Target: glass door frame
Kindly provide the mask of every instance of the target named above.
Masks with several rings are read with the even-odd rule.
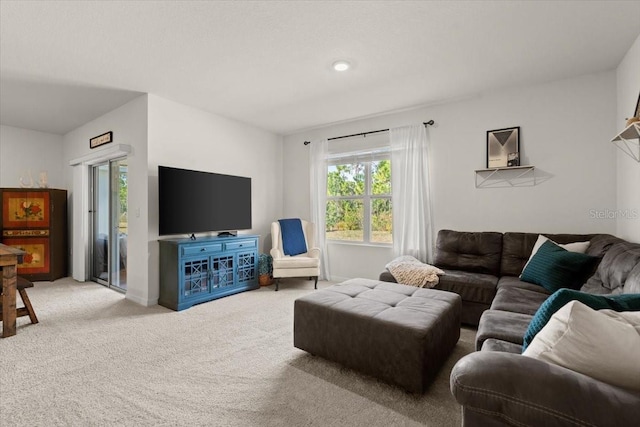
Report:
[[[128,160],[126,156],[106,160],[90,165],[89,170],[89,237],[89,250],[90,280],[120,292],[126,292],[126,287],[120,286],[120,265],[121,261],[119,227],[120,206],[119,195],[114,193],[114,181],[120,178],[120,162]],[[96,273],[96,252],[95,247],[98,235],[96,228],[96,219],[100,208],[96,191],[97,170],[102,166],[107,166],[108,173],[107,182],[107,201],[106,213],[108,217],[106,250],[105,251],[107,276],[106,280],[100,277],[100,273]],[[118,264],[113,264],[116,259]]]

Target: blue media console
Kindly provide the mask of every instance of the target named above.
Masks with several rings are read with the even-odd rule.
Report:
[[[240,235],[232,237],[206,237],[195,240],[186,239],[168,240],[159,240],[160,250],[160,275],[159,304],[168,308],[179,311],[200,303],[245,291],[259,288],[258,279],[258,246],[259,236],[251,235]]]

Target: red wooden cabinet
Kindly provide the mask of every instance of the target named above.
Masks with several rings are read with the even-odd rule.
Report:
[[[53,280],[67,275],[68,252],[67,237],[67,190],[49,189],[26,189],[4,188],[0,189],[2,204],[0,222],[2,230],[1,236],[3,244],[21,249],[28,253],[23,258],[23,263],[18,265],[18,274],[32,281]]]

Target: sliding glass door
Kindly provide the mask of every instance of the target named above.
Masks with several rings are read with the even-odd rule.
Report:
[[[128,231],[127,210],[127,158],[108,161],[92,166],[91,175],[91,193],[92,207],[90,211],[91,215],[91,234],[92,238],[91,273],[92,280],[118,290],[126,291],[127,285],[127,235]]]

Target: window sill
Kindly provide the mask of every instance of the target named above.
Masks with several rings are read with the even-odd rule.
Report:
[[[392,249],[393,245],[386,243],[370,243],[350,241],[328,240],[325,242],[330,245],[341,245],[359,247],[368,247],[384,249]]]

